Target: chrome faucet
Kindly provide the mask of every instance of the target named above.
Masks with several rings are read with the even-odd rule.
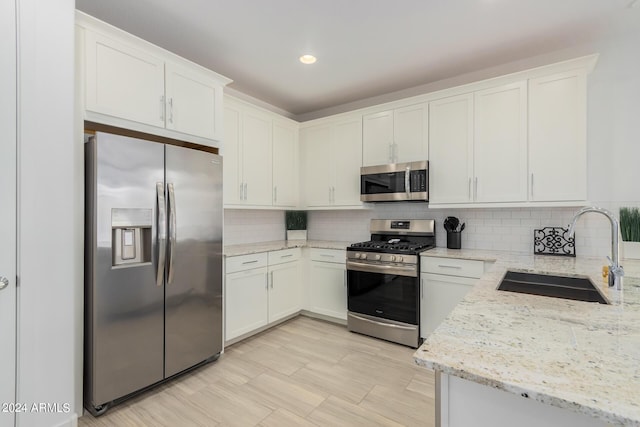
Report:
[[[609,210],[597,207],[585,207],[576,213],[570,225],[568,233],[571,238],[574,235],[575,227],[578,218],[582,215],[589,212],[595,212],[606,216],[609,220],[611,224],[612,241],[611,258],[607,257],[610,263],[609,268],[608,283],[609,287],[615,287],[616,290],[622,290],[624,272],[623,268],[619,263],[619,240],[618,236],[619,232],[619,225],[617,220]]]

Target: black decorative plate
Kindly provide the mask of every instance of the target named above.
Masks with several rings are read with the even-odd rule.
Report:
[[[541,229],[534,229],[534,254],[566,256],[575,257],[575,233],[573,238],[568,236],[568,229],[560,227],[545,227]]]

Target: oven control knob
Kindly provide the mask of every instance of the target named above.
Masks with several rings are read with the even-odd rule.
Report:
[[[355,255],[354,255],[356,259],[360,259],[361,256],[360,253],[355,253]]]
[[[381,259],[381,255],[377,254],[374,256],[375,261],[376,260],[380,260]]]
[[[395,255],[391,255],[390,257],[390,261],[392,262],[396,261],[396,257]]]
[[[402,262],[403,261],[403,257],[402,256],[398,256],[397,259],[398,262]]]
[[[367,258],[367,255],[363,253],[364,254],[361,254],[360,258],[364,260],[365,259]]]

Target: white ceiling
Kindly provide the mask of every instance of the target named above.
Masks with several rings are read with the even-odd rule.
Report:
[[[229,87],[289,112],[292,117],[308,116],[312,112],[437,81],[454,76],[594,41],[615,22],[619,15],[631,12],[631,0],[107,0],[76,0],[76,8],[235,80]],[[307,52],[319,57],[317,63],[311,66],[301,64],[297,58]]]

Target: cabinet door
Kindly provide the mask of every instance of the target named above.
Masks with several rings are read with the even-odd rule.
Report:
[[[243,109],[242,138],[243,175],[245,188],[244,193],[245,203],[258,206],[272,206],[272,129],[271,118],[265,114],[249,109]]]
[[[530,201],[563,201],[586,200],[586,85],[586,75],[579,70],[535,79],[529,80],[529,135]]]
[[[472,187],[471,178],[473,174],[473,94],[460,95],[431,102],[429,106],[429,179],[430,193],[429,198],[431,204],[444,203],[467,203],[472,201]]]
[[[277,265],[269,267],[270,282],[268,308],[269,306],[269,322],[273,322],[300,311],[301,307],[300,262],[296,261]]]
[[[525,81],[480,91],[475,93],[474,178],[475,202],[509,202],[526,201],[527,197],[527,99]]]
[[[394,135],[394,114],[392,109],[384,112],[364,115],[362,119],[362,150],[363,166],[379,165],[393,163]]]
[[[242,134],[242,125],[241,109],[229,102],[225,102],[224,115],[224,142],[222,154],[223,155],[224,187],[224,205],[232,205],[242,203],[243,188],[242,171],[242,148],[241,144]]]
[[[310,311],[320,314],[340,319],[346,320],[347,316],[347,298],[346,275],[346,268],[344,264],[311,261],[310,266],[310,286],[309,291],[310,307]]]
[[[300,134],[303,163],[304,197],[306,198],[306,206],[311,207],[316,207],[329,206],[331,198],[332,190],[333,177],[330,171],[333,169],[333,158],[332,147],[330,137],[330,126],[320,126],[316,127],[303,129]]]
[[[477,279],[423,273],[421,276],[421,320],[420,331],[421,337],[426,338],[435,330],[450,313],[477,281]]]
[[[85,102],[85,109],[95,112],[159,127],[165,127],[164,80],[164,61],[148,53],[131,46],[90,31],[86,31],[85,44],[85,77],[86,81]]]
[[[360,196],[360,169],[362,165],[362,123],[359,117],[358,118],[335,124],[332,128],[332,135],[333,150],[332,155],[334,168],[334,176],[332,195],[332,204],[338,206],[356,206],[361,205]]]
[[[298,181],[298,173],[297,162],[298,158],[297,141],[297,126],[274,120],[273,123],[273,206],[292,207],[297,206]]]
[[[225,286],[225,341],[232,339],[266,325],[268,320],[267,268],[254,269],[242,271],[226,275]]]
[[[166,97],[167,107],[166,128],[205,138],[219,140],[221,126],[219,113],[222,103],[222,87],[202,73],[171,63],[166,63]]]
[[[394,143],[395,163],[401,163],[419,161],[423,161],[428,159],[428,103],[423,103],[394,110]]]

